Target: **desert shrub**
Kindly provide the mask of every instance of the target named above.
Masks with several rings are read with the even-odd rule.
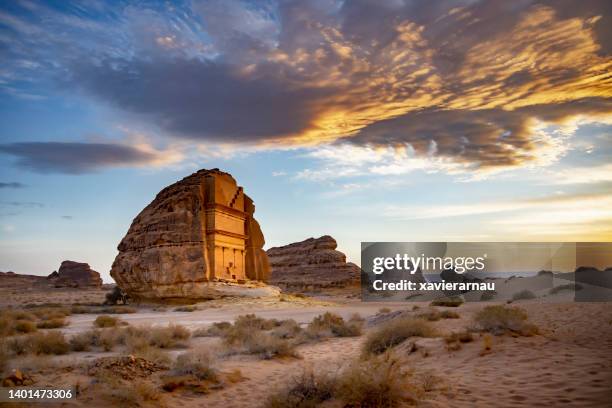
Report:
[[[561,285],[551,288],[549,292],[550,294],[554,294],[558,293],[562,291],[577,291],[583,289],[582,285],[574,283],[570,283],[562,285]]]
[[[480,300],[483,301],[488,301],[492,300],[497,296],[497,292],[493,290],[494,291],[486,291],[481,294]]]
[[[365,318],[358,313],[353,313],[349,318],[348,322],[356,322],[363,323],[365,322]]]
[[[306,370],[293,380],[288,388],[270,396],[264,406],[268,408],[315,408],[327,402],[339,402],[338,406],[372,408],[383,408],[399,406],[401,402],[407,400],[411,392],[413,398],[421,392],[418,386],[408,384],[406,380],[409,374],[401,370],[401,363],[388,355],[379,357],[354,362],[345,367],[335,375],[325,374],[315,375],[312,370]]]
[[[15,310],[10,313],[13,319],[18,320],[35,321],[37,317],[33,314],[29,312],[22,310]]]
[[[406,383],[407,372],[402,371],[400,362],[389,355],[384,355],[377,358],[371,358],[365,361],[355,361],[343,370],[336,380],[335,397],[343,402],[344,406],[355,407],[397,407],[401,401],[405,400],[405,396],[411,391],[417,393],[417,387]]]
[[[29,333],[33,332],[37,330],[37,326],[34,322],[27,320],[18,320],[14,322],[14,330],[19,333]]]
[[[143,381],[124,381],[116,376],[109,373],[101,373],[96,376],[96,381],[92,387],[96,394],[96,400],[103,401],[110,406],[125,407],[140,407],[146,404],[157,406],[164,406],[160,403],[162,399],[161,392],[154,386]]]
[[[272,330],[271,334],[277,338],[286,339],[292,339],[297,337],[303,333],[303,329],[300,326],[295,320],[291,319],[280,321],[280,325]]]
[[[441,313],[434,309],[435,310],[429,310],[425,312],[418,314],[417,317],[423,319],[430,321],[437,321],[441,319]]]
[[[55,331],[49,332],[38,332],[10,339],[7,343],[7,345],[12,354],[18,355],[33,354],[39,355],[44,354],[60,355],[65,354],[71,349],[63,334]]]
[[[67,323],[64,318],[51,318],[53,319],[39,321],[36,325],[37,328],[44,329],[50,329],[59,328],[63,327],[67,325]]]
[[[352,337],[361,335],[362,329],[362,323],[353,321],[348,323],[340,316],[329,312],[327,312],[314,318],[309,324],[307,328],[308,333],[314,336],[319,337],[333,336],[342,337]]]
[[[537,297],[532,291],[527,290],[523,290],[516,293],[512,296],[512,300],[514,301],[519,300],[524,300],[533,299]]]
[[[192,375],[201,380],[207,380],[216,381],[218,376],[217,371],[214,367],[214,358],[210,353],[204,350],[194,350],[196,351],[191,351],[178,356],[173,366],[174,375]]]
[[[195,330],[192,334],[195,337],[209,337],[220,336],[224,335],[226,331],[232,327],[231,323],[224,321],[222,322],[217,322],[213,323],[210,327],[206,328],[200,328]]]
[[[191,335],[188,329],[181,325],[171,324],[165,327],[155,327],[151,328],[148,334],[148,344],[151,346],[161,348],[170,348],[183,345],[180,342],[188,339]]]
[[[119,342],[119,334],[113,330],[104,330],[94,329],[79,333],[71,337],[69,341],[70,347],[72,351],[89,351],[92,347],[101,348],[105,351],[111,351]]]
[[[453,297],[442,297],[434,300],[429,304],[432,306],[455,307],[457,307],[464,303],[463,299],[461,297],[455,296],[451,296]]]
[[[94,329],[79,333],[71,337],[69,341],[70,347],[72,351],[80,352],[81,351],[90,351],[92,346],[98,346],[100,342],[101,331]]]
[[[61,332],[51,331],[53,332],[41,333],[37,333],[33,334],[33,350],[35,354],[48,354],[61,355],[69,352],[69,346],[64,336]]]
[[[488,306],[478,312],[474,318],[475,324],[483,331],[489,332],[497,335],[510,332],[526,336],[529,336],[537,333],[537,327],[527,322],[528,316],[524,310],[516,307],[509,307],[501,305],[495,305],[493,306]]]
[[[197,310],[198,310],[196,306],[191,305],[188,305],[184,306],[180,306],[174,309],[173,311],[176,312],[193,312]]]
[[[331,377],[320,375],[315,375],[313,371],[309,370],[304,370],[300,376],[292,379],[292,382],[287,389],[276,393],[270,396],[265,403],[265,408],[316,408],[322,403],[332,398],[334,391],[334,383]]]
[[[80,305],[72,305],[70,309],[71,314],[85,314],[92,313],[92,308],[86,306]]]
[[[109,306],[97,309],[94,313],[115,314],[129,314],[136,313],[137,309],[133,307],[122,305],[118,305],[114,306]]]
[[[399,318],[390,321],[384,324],[379,328],[369,334],[363,346],[363,355],[380,354],[388,349],[397,345],[403,342],[410,337],[435,337],[437,334],[434,328],[425,320],[412,318]]]
[[[118,318],[106,315],[101,315],[96,318],[94,322],[94,326],[101,328],[110,327],[115,327],[119,323],[119,319]]]
[[[453,311],[449,310],[444,310],[440,312],[440,317],[443,319],[456,319],[460,318],[460,315],[457,313]]]
[[[269,330],[276,327],[280,324],[278,320],[274,319],[267,319],[259,317],[253,314],[248,314],[246,315],[242,315],[237,317],[234,323],[234,326],[239,328],[251,330]]]
[[[264,359],[270,359],[280,357],[299,357],[295,350],[295,344],[289,340],[276,337],[268,333],[261,331],[256,331],[244,336],[239,339],[235,338],[230,342],[226,342],[226,347],[230,353],[241,353],[258,355]]]
[[[378,314],[386,314],[391,312],[391,309],[387,307],[383,307],[378,310]]]
[[[138,357],[157,364],[163,366],[169,366],[171,359],[167,352],[155,347],[146,345],[130,352],[132,356]]]
[[[33,307],[30,309],[31,313],[41,320],[45,320],[60,319],[64,318],[70,315],[71,313],[70,309],[63,307],[56,307],[50,306],[52,307]]]

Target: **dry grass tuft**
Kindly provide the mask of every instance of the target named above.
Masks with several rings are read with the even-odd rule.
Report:
[[[60,355],[68,353],[70,349],[70,347],[64,336],[61,332],[53,331],[48,332],[37,332],[30,334],[9,339],[6,341],[6,345],[10,354],[15,355],[25,355],[29,354],[42,355],[48,354],[53,355]]]
[[[181,306],[177,307],[172,311],[177,312],[193,312],[198,310],[198,308],[196,306],[192,305],[188,305],[184,306]]]
[[[197,329],[192,333],[193,337],[208,337],[223,336],[233,325],[229,322],[224,321],[220,322],[213,323],[210,327],[206,328],[201,328]]]
[[[295,343],[289,340],[276,337],[269,333],[261,331],[255,331],[250,333],[241,331],[242,335],[240,336],[233,335],[224,339],[228,352],[233,353],[253,354],[258,355],[264,359],[268,359],[286,357],[298,358],[299,356],[295,350]]]
[[[173,369],[175,375],[191,375],[200,380],[218,381],[218,373],[214,365],[214,358],[207,350],[193,350],[178,356],[174,364]]]
[[[362,330],[363,322],[354,320],[347,323],[341,316],[328,312],[325,313],[314,318],[308,326],[307,329],[308,334],[316,338],[329,337],[354,337],[362,334]]]
[[[511,307],[500,305],[488,306],[481,310],[475,315],[474,320],[477,327],[481,330],[497,335],[503,334],[508,332],[524,336],[531,336],[537,334],[538,330],[536,326],[527,322],[528,317],[525,311],[517,307]]]
[[[56,317],[58,318],[54,318],[47,320],[43,320],[37,323],[36,327],[40,329],[52,329],[64,327],[68,324],[67,323],[63,317]]]
[[[104,401],[112,406],[125,407],[139,407],[146,404],[158,406],[163,406],[163,399],[160,391],[152,385],[142,381],[124,381],[107,373],[96,375],[96,381],[92,389],[95,393],[96,399]]]
[[[434,328],[425,320],[412,318],[399,318],[390,321],[384,324],[379,328],[369,334],[363,346],[363,352],[364,356],[382,354],[390,348],[400,344],[410,337],[435,337],[437,334]]]
[[[292,384],[286,389],[270,396],[265,404],[265,408],[316,408],[322,403],[333,398],[334,392],[334,383],[331,377],[319,375],[315,376],[314,372],[305,370],[299,377],[294,378]]]
[[[444,338],[446,343],[446,347],[448,351],[456,351],[462,349],[462,344],[472,342],[474,339],[472,334],[468,331],[464,331],[462,332],[454,332]]]
[[[119,324],[119,319],[116,317],[114,317],[106,315],[101,315],[96,318],[94,322],[94,326],[101,328],[111,327],[115,327]]]
[[[440,312],[440,315],[442,319],[459,319],[460,317],[461,316],[457,313],[453,311],[449,310],[444,310]]]
[[[31,321],[27,320],[18,320],[14,322],[14,328],[15,332],[25,334],[35,332],[37,329],[37,324]]]
[[[408,382],[409,373],[401,370],[401,365],[398,360],[386,355],[362,361],[356,361],[348,365],[334,376],[322,374],[317,375],[311,370],[304,371],[300,376],[296,377],[287,389],[270,396],[265,404],[265,408],[314,408],[329,402],[337,402],[337,406],[356,407],[379,407],[383,408],[399,406],[402,402],[415,401],[416,397],[422,394],[421,388]]]

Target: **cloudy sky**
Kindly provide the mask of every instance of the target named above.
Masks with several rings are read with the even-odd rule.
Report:
[[[134,217],[165,186],[200,168],[219,168],[231,172],[255,201],[268,247],[326,234],[334,236],[351,260],[359,262],[360,241],[573,241],[612,240],[612,4],[608,1],[405,1],[243,1],[129,2],[71,1],[43,2],[25,0],[0,3],[0,270],[48,275],[65,259],[89,262],[106,279],[118,245]]]

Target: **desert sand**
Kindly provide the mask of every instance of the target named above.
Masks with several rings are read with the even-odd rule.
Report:
[[[491,350],[484,352],[485,334],[476,334],[475,341],[465,344],[458,350],[449,350],[443,338],[412,338],[395,347],[394,352],[405,368],[412,370],[415,381],[428,380],[427,392],[416,401],[416,405],[426,407],[544,406],[593,407],[608,406],[612,393],[612,310],[607,303],[572,303],[560,292],[557,302],[534,300],[513,302],[526,311],[530,321],[539,327],[540,333],[532,337],[492,336]],[[369,332],[376,329],[374,323],[386,314],[399,310],[416,315],[432,308],[428,302],[361,302],[350,297],[322,297],[318,298],[288,297],[282,301],[270,299],[219,300],[197,304],[197,310],[190,312],[174,312],[175,306],[140,306],[136,313],[116,315],[131,326],[179,324],[194,330],[222,321],[233,321],[237,316],[252,313],[268,319],[294,319],[301,324],[306,324],[319,314],[329,311],[346,318],[356,312],[367,319],[365,333],[359,337],[332,338],[297,346],[298,358],[282,358],[267,360],[248,355],[234,355],[218,359],[216,367],[222,375],[233,375],[231,380],[203,395],[186,391],[162,392],[162,401],[156,401],[152,406],[162,403],[170,407],[262,407],[269,395],[288,386],[306,368],[317,372],[338,370],[348,361],[360,356],[363,342]],[[121,351],[103,352],[88,351],[50,357],[32,373],[37,386],[74,386],[77,382],[83,390],[83,398],[68,402],[68,406],[107,406],[106,402],[87,392],[91,379],[84,368],[97,358],[119,355]],[[430,323],[443,335],[462,331],[473,326],[473,315],[488,303],[465,303],[457,308],[435,307],[439,310],[453,310],[459,314],[459,319],[444,319]],[[97,314],[73,314],[67,318],[69,324],[60,330],[69,336],[91,329]],[[192,348],[219,349],[219,339],[214,337],[195,337],[190,339],[187,349],[169,350],[173,359]],[[12,361],[12,366],[28,367],[27,359]],[[159,377],[153,374],[147,380],[155,384]]]

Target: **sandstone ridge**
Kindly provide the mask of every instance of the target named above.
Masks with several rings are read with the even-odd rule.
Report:
[[[325,288],[354,286],[359,284],[361,269],[353,263],[347,263],[345,254],[337,250],[337,242],[329,234],[318,238],[310,238],[303,241],[279,247],[270,248],[267,252],[272,270],[271,283],[287,289],[303,290]]]
[[[100,288],[102,285],[102,280],[99,273],[91,268],[88,263],[77,262],[68,260],[66,260],[61,263],[59,270],[50,274],[47,278],[53,282],[56,287],[95,287]]]

